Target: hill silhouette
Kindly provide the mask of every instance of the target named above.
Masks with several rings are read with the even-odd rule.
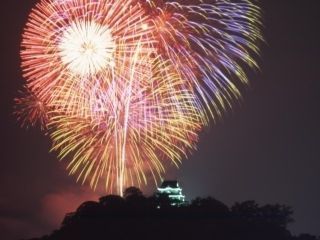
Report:
[[[287,229],[288,224],[293,221],[292,216],[293,211],[290,207],[278,204],[272,205],[268,204],[263,206],[258,205],[255,201],[247,201],[235,204],[230,208],[223,203],[211,197],[194,199],[190,204],[186,204],[179,206],[171,206],[169,197],[163,196],[157,196],[145,197],[138,188],[132,187],[125,191],[124,197],[113,195],[101,197],[98,202],[90,201],[82,203],[75,212],[66,215],[59,229],[48,235],[31,240],[50,240],[115,239],[203,239],[230,240],[320,240],[320,238],[307,234],[303,234],[299,236],[293,236]]]

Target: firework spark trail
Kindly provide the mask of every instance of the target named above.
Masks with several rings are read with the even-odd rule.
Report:
[[[97,94],[98,91],[99,96],[104,96],[99,105],[106,104],[102,109],[111,109],[110,103],[114,105],[115,110],[111,112],[105,112],[99,116],[109,119],[105,121],[95,118],[88,121],[85,113],[82,119],[73,119],[73,116],[66,118],[63,116],[56,117],[52,120],[52,124],[57,126],[59,130],[52,134],[52,138],[56,143],[55,150],[61,149],[62,158],[71,151],[75,151],[74,157],[74,161],[69,164],[72,173],[76,171],[83,161],[86,169],[90,167],[86,165],[90,159],[103,159],[108,162],[108,172],[112,172],[114,167],[118,171],[124,171],[123,166],[123,162],[126,154],[129,158],[134,160],[134,170],[140,182],[145,180],[145,175],[142,168],[144,163],[141,159],[148,159],[153,166],[150,170],[156,169],[156,174],[161,175],[161,171],[164,167],[156,153],[163,154],[179,161],[179,157],[184,150],[178,148],[182,144],[192,146],[191,142],[192,138],[196,139],[196,130],[201,128],[201,119],[194,105],[194,97],[192,92],[186,93],[174,92],[172,84],[178,85],[183,83],[179,77],[174,75],[164,76],[165,72],[159,69],[157,71],[153,70],[156,75],[160,75],[153,80],[156,85],[152,90],[141,92],[140,89],[147,88],[140,84],[145,84],[152,85],[145,82],[135,82],[133,77],[127,79],[131,80],[132,86],[130,84],[118,85],[119,81],[114,82],[115,87],[109,92],[104,92],[101,87],[95,87],[96,91],[92,91],[88,85],[86,88],[89,94]],[[80,96],[87,103],[82,105],[90,110],[96,106],[91,106],[90,97]],[[116,92],[123,93],[130,91],[130,88],[135,89],[131,94],[122,94],[125,100],[114,96]],[[119,175],[119,177],[129,176],[127,173]],[[96,145],[92,142],[97,140],[101,142]],[[169,143],[179,143],[170,147]],[[89,152],[92,146],[96,147],[93,151]],[[97,183],[91,182],[93,188]],[[158,67],[166,68],[168,66],[163,65]],[[134,65],[129,68],[134,70]],[[113,152],[111,147],[116,147]],[[83,155],[85,151],[89,155]],[[83,146],[89,147],[85,150]],[[95,169],[102,169],[99,166]],[[73,103],[77,104],[78,100]],[[123,151],[126,147],[127,151]]]
[[[177,166],[195,149],[199,132],[226,109],[230,108],[233,100],[240,97],[239,85],[248,83],[247,73],[244,69],[245,65],[258,70],[258,65],[255,59],[259,54],[258,42],[263,41],[261,30],[261,16],[259,7],[248,0],[239,0],[236,4],[226,0],[204,1],[194,0],[192,4],[169,1],[119,0],[41,0],[31,12],[23,34],[22,48],[21,52],[23,75],[27,82],[24,90],[16,100],[15,113],[23,126],[40,124],[41,128],[51,137],[53,144],[52,150],[57,152],[60,159],[69,159],[68,169],[71,174],[78,174],[78,181],[87,182],[95,189],[102,183],[107,191],[122,194],[124,186],[146,184],[149,177],[153,178],[155,183],[162,178],[170,162]]]
[[[249,1],[241,1],[241,3],[232,3],[229,1],[218,0],[211,4],[207,4],[197,1],[199,5],[185,5],[174,2],[169,2],[154,10],[159,12],[158,17],[153,20],[156,31],[164,49],[164,54],[179,66],[184,78],[189,80],[194,86],[200,97],[201,104],[198,104],[207,109],[213,118],[215,113],[220,114],[220,107],[224,108],[231,105],[231,100],[240,96],[237,84],[231,81],[232,75],[236,76],[241,82],[246,83],[248,82],[246,74],[238,61],[247,64],[251,67],[258,68],[257,64],[253,57],[259,55],[259,50],[256,44],[263,40],[261,30],[260,11],[258,7]],[[215,111],[211,111],[212,107]]]

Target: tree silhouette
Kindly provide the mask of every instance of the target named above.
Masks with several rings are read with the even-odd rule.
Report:
[[[107,196],[102,197],[99,199],[99,203],[107,209],[107,210],[112,211],[118,211],[124,208],[125,204],[125,200],[121,197],[116,195],[109,195]]]
[[[286,228],[289,223],[293,222],[293,218],[292,217],[293,211],[291,207],[283,205],[278,205],[280,204],[273,205],[267,204],[267,205],[260,207],[259,212],[261,218],[270,223],[272,223],[281,227]]]
[[[132,197],[142,197],[143,195],[142,191],[138,188],[133,186],[126,188],[124,192],[124,198],[126,199]]]
[[[249,219],[253,219],[257,217],[258,217],[259,207],[259,205],[254,201],[245,201],[241,203],[236,202],[231,208],[232,213],[236,214],[235,215],[243,217]]]
[[[300,234],[302,235],[298,235],[300,236],[293,239],[298,240],[320,240],[320,237],[317,238],[316,236],[313,236],[309,234]]]
[[[177,206],[172,206],[169,197],[166,195],[156,194],[146,199],[141,190],[135,187],[130,187],[124,191],[124,198],[114,195],[105,196],[100,198],[98,202],[91,201],[85,202],[79,206],[75,212],[67,214],[60,228],[49,235],[39,238],[42,240],[66,240],[75,239],[79,240],[96,239],[152,239],[156,240],[171,239],[207,239],[230,240],[320,240],[314,236],[305,234],[295,237],[291,235],[287,228],[287,224],[293,221],[292,216],[293,211],[290,207],[278,204],[272,205],[269,204],[261,206],[254,201],[247,201],[239,203],[235,203],[230,209],[223,203],[211,197],[201,198],[196,198],[189,204]]]
[[[236,216],[245,219],[249,221],[263,221],[270,224],[273,224],[280,227],[285,228],[287,227],[287,224],[293,222],[292,216],[293,212],[292,208],[288,206],[276,204],[277,205],[272,205],[268,204],[260,207],[255,201],[247,201],[240,203],[236,202],[231,209],[232,213]]]
[[[228,215],[229,211],[229,209],[226,205],[219,201],[211,197],[202,198],[198,197],[191,202],[191,206],[192,208],[196,208],[200,210],[204,210],[209,213],[211,214],[222,215]]]

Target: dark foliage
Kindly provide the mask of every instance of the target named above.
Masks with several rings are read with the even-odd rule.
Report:
[[[98,202],[89,201],[84,203],[79,206],[76,212],[67,214],[60,229],[53,232],[51,235],[43,237],[37,240],[104,239],[207,239],[230,240],[320,240],[319,238],[306,234],[301,235],[297,237],[291,235],[287,228],[287,224],[293,221],[292,216],[293,211],[290,207],[282,205],[269,205],[259,206],[255,201],[248,201],[240,203],[236,203],[230,208],[221,202],[211,197],[203,198],[197,198],[188,204],[182,206],[176,207],[170,205],[170,200],[167,196],[157,195],[146,198],[138,188],[130,187],[124,191],[124,198],[119,196],[111,195],[100,198]]]
[[[283,205],[275,204],[277,205],[270,205],[270,204],[260,207],[256,202],[252,201],[247,201],[240,203],[235,203],[231,209],[234,215],[243,219],[247,221],[259,221],[266,222],[275,226],[280,226],[278,227],[286,228],[288,223],[294,222],[293,221],[292,217],[293,211],[290,207]]]

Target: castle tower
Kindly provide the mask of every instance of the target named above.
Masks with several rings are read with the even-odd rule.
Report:
[[[182,189],[179,185],[178,181],[174,180],[165,180],[161,185],[158,189],[157,187],[158,192],[157,194],[158,196],[165,195],[169,197],[171,205],[173,206],[177,206],[181,205],[185,203],[185,197],[182,193]]]

